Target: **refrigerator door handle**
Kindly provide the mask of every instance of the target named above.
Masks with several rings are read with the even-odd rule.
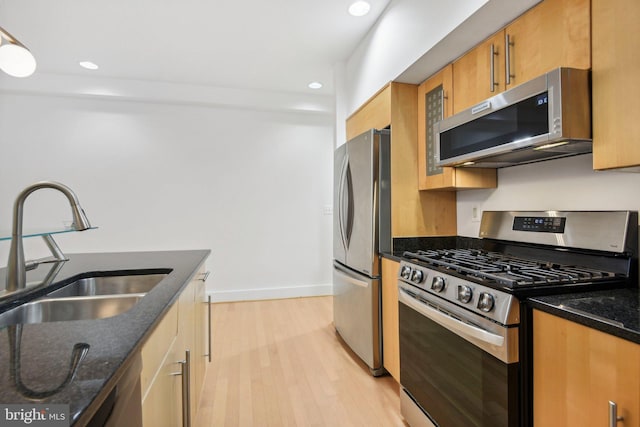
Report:
[[[346,250],[349,246],[353,228],[353,220],[354,216],[353,211],[353,187],[350,166],[347,158],[344,163],[341,175],[339,199],[339,219],[341,238]]]
[[[336,268],[335,274],[341,278],[347,283],[364,288],[367,288],[371,285],[367,282],[362,280],[360,280],[356,278],[351,275],[346,274],[342,269],[338,268]]]

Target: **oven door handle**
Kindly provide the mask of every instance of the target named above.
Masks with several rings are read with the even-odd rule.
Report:
[[[413,297],[403,288],[399,288],[399,300],[403,303],[412,308],[421,314],[444,327],[463,336],[475,339],[491,345],[502,347],[504,345],[505,337],[494,334],[475,326],[460,321],[419,301]]]

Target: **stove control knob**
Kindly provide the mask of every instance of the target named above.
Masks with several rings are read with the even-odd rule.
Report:
[[[411,276],[411,281],[417,284],[421,283],[423,281],[424,277],[424,275],[422,271],[418,269],[414,269]]]
[[[445,288],[446,283],[443,277],[439,276],[435,276],[432,281],[431,288],[433,291],[438,292],[442,292]]]
[[[484,312],[489,312],[494,308],[495,302],[494,298],[491,294],[483,292],[480,294],[477,306],[478,309]]]
[[[400,276],[404,279],[406,280],[410,280],[411,276],[412,269],[410,266],[404,265],[406,266],[403,266],[400,272]]]
[[[473,294],[472,290],[469,286],[463,285],[459,285],[457,289],[457,298],[460,302],[465,303],[467,303],[471,301]]]

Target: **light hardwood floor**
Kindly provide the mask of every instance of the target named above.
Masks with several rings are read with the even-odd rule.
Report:
[[[214,304],[213,309],[213,358],[206,377],[200,412],[195,423],[196,427],[226,426],[405,426],[399,411],[398,384],[389,376],[373,378],[363,363],[349,350],[336,333],[332,323],[332,296],[294,299]]]

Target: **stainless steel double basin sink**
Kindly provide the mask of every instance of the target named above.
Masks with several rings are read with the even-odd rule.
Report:
[[[162,280],[169,273],[155,273],[153,274],[139,274],[112,276],[101,276],[81,278],[50,293],[33,301],[24,304],[0,314],[0,328],[12,325],[62,321],[101,319],[111,317],[126,312],[136,305],[142,298]]]

